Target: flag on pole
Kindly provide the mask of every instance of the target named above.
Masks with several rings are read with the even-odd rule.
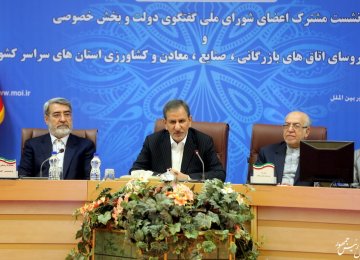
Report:
[[[5,109],[4,105],[2,101],[2,97],[0,95],[0,125],[3,121],[5,116]]]

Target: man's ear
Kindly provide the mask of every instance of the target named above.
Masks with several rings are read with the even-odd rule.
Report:
[[[309,137],[310,131],[310,126],[306,128],[305,139],[307,139],[308,135]]]
[[[46,124],[47,126],[49,121],[49,116],[47,115],[44,116],[44,120]]]
[[[166,130],[168,130],[166,122],[166,121],[165,117],[163,120],[163,124],[164,124]]]
[[[192,123],[192,116],[189,116],[189,122],[190,120],[189,127],[191,127]]]

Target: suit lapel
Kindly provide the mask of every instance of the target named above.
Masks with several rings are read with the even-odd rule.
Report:
[[[76,141],[72,134],[70,134],[68,139],[67,142],[64,156],[63,169],[63,179],[67,179],[66,178],[68,174],[71,161],[74,156],[76,149]]]
[[[284,166],[286,154],[286,144],[285,142],[281,144],[276,151],[275,160],[275,165],[279,166],[276,169],[277,183],[281,183],[282,181],[283,174],[284,170]]]
[[[294,185],[299,181],[300,175],[300,166],[299,168],[300,164],[300,157],[299,160],[295,175],[294,180]]]
[[[171,151],[170,136],[168,131],[164,130],[164,132],[163,136],[161,140],[161,143],[159,147],[160,147],[164,148],[159,151],[160,155],[163,159],[157,160],[157,163],[164,162],[164,163],[163,167],[159,167],[164,169],[166,169],[165,170],[172,167],[171,155]]]
[[[52,145],[51,141],[50,134],[44,135],[44,138],[41,140],[42,144],[40,147],[42,155],[45,158],[43,159],[47,159],[50,155],[51,157],[52,149]]]
[[[182,162],[181,167],[181,171],[182,173],[186,173],[190,163],[195,153],[193,152],[197,149],[198,149],[197,145],[194,142],[193,133],[192,133],[189,128],[188,134],[184,148]]]
[[[53,149],[51,139],[50,134],[45,134],[41,140],[41,144],[39,147],[41,151],[41,162],[43,162],[51,156],[52,150]],[[47,162],[48,163],[44,163],[42,169],[39,170],[42,172],[42,176],[48,176],[49,167],[49,163]]]

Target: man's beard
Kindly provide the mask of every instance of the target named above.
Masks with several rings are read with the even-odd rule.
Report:
[[[72,128],[67,126],[61,126],[60,128],[56,128],[49,126],[49,130],[51,133],[53,135],[58,138],[61,138],[70,134],[72,130]]]

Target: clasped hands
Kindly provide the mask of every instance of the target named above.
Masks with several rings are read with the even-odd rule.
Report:
[[[190,179],[189,175],[183,173],[173,168],[169,168],[168,171],[169,172],[174,175],[175,179],[179,181],[186,181],[190,180]]]

